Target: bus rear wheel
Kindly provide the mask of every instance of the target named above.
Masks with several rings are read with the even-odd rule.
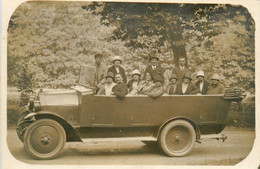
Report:
[[[184,120],[174,120],[176,121],[169,122],[162,130],[159,137],[159,142],[162,149],[164,153],[171,157],[176,156],[184,156],[188,154],[192,149],[196,140],[196,134],[193,126],[188,122]]]

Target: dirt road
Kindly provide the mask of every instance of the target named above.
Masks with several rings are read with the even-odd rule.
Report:
[[[20,161],[31,164],[68,164],[72,165],[76,164],[81,165],[98,165],[102,164],[111,165],[131,165],[135,164],[142,165],[235,165],[247,157],[252,148],[255,137],[255,131],[251,129],[240,129],[228,127],[223,131],[229,138],[224,143],[216,140],[205,140],[200,144],[196,143],[192,151],[188,156],[182,157],[176,157],[172,158],[168,157],[155,148],[147,146],[139,141],[102,142],[96,143],[67,143],[62,154],[56,159],[45,161],[33,160],[25,151],[22,144],[16,134],[14,128],[8,130],[8,134],[7,138],[9,149],[13,156]]]

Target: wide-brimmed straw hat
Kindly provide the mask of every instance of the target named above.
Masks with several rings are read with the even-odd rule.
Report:
[[[204,76],[204,71],[201,71],[201,70],[197,72],[196,77],[202,76],[203,78]]]
[[[122,58],[119,56],[116,56],[112,57],[112,62],[117,61],[115,60],[120,60],[118,61],[122,62]]]
[[[218,80],[219,82],[220,78],[220,75],[216,73],[214,73],[211,78],[211,80]]]
[[[134,70],[132,73],[132,77],[133,75],[137,75],[141,76],[141,72],[140,74],[139,70],[135,69],[137,70]]]

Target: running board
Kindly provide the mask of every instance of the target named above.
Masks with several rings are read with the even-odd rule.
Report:
[[[222,140],[223,143],[227,138],[227,135],[223,134],[210,134],[208,135],[202,135],[200,136],[200,140],[197,140],[197,142],[200,142],[202,140],[209,139],[213,139]]]
[[[85,143],[103,142],[107,142],[122,141],[157,141],[157,139],[153,137],[117,137],[115,138],[86,138],[82,139],[82,142]]]

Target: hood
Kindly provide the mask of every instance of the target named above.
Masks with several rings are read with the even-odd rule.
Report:
[[[79,101],[78,100],[78,96],[76,91],[72,89],[46,89],[48,90],[44,90],[40,92],[39,91],[39,96],[40,106],[69,106],[78,105]]]

